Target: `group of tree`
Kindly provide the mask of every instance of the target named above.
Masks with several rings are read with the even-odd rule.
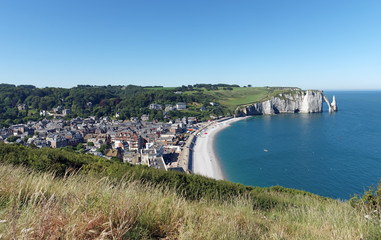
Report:
[[[210,95],[204,94],[202,89],[212,89],[237,87],[239,85],[215,84],[199,84],[183,86],[179,89],[186,91],[199,89],[191,94],[178,94],[172,89],[167,89],[160,86],[143,87],[134,85],[122,86],[102,86],[80,85],[69,89],[48,87],[44,88],[37,88],[31,85],[23,85],[17,86],[10,84],[0,84],[0,127],[4,127],[14,124],[24,123],[30,120],[36,121],[44,118],[39,114],[41,110],[50,110],[55,107],[61,106],[65,109],[71,109],[71,114],[66,118],[95,116],[99,117],[108,116],[114,116],[119,112],[119,119],[128,119],[132,117],[139,117],[144,114],[149,114],[151,119],[164,120],[165,116],[164,110],[158,110],[148,109],[151,103],[161,104],[164,108],[166,104],[170,104],[174,105],[179,102],[184,102],[191,105],[189,111],[180,111],[169,114],[169,117],[174,117],[195,116],[204,120],[208,118],[209,113],[203,113],[198,110],[201,105],[208,106],[210,101],[216,101]],[[25,104],[29,110],[20,110],[16,107],[20,104]]]

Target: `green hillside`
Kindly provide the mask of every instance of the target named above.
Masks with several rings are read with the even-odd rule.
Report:
[[[140,166],[133,166],[82,154],[78,154],[55,149],[32,149],[20,146],[0,144],[0,239],[379,239],[381,231],[378,212],[373,211],[379,206],[379,195],[369,193],[362,199],[353,200],[349,203],[326,198],[302,191],[279,187],[267,188],[250,187],[225,181],[218,181],[195,175],[161,171]]]
[[[276,96],[282,93],[288,93],[296,91],[289,88],[271,87],[247,87],[245,88],[234,88],[231,90],[225,90],[221,89],[212,91],[206,91],[205,94],[211,96],[219,102],[224,106],[228,107],[229,109],[234,110],[237,106],[266,101],[267,100],[274,96]]]
[[[267,87],[241,87],[237,85],[219,84],[199,84],[177,87],[169,87],[153,86],[145,87],[129,85],[125,86],[95,86],[81,85],[69,89],[59,88],[40,88],[20,86],[9,84],[0,84],[0,127],[7,127],[13,124],[25,123],[29,121],[37,121],[50,116],[40,116],[40,110],[51,111],[59,106],[63,109],[70,109],[70,113],[64,116],[66,120],[76,117],[87,117],[91,116],[116,118],[124,120],[134,117],[140,117],[144,114],[148,114],[151,120],[167,121],[178,118],[193,116],[204,121],[209,119],[211,115],[220,116],[233,114],[237,106],[266,100],[280,93],[291,92],[293,88]],[[165,105],[175,106],[178,102],[185,102],[188,109],[180,111],[165,111]],[[148,106],[153,103],[161,105],[161,109],[152,109]],[[209,102],[216,102],[219,106],[211,106]],[[205,106],[205,111],[200,111],[201,106]],[[19,108],[24,105],[25,109]]]

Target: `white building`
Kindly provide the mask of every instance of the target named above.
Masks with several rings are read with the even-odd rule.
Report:
[[[165,108],[165,110],[166,112],[175,110],[173,105],[169,104],[167,104]]]
[[[144,121],[148,121],[149,119],[149,115],[148,114],[144,114],[141,116],[141,120]]]
[[[149,106],[149,109],[153,109],[160,110],[162,109],[162,105],[153,103],[152,102]]]
[[[186,104],[184,102],[180,102],[176,104],[176,106],[177,110],[181,110],[186,109]]]

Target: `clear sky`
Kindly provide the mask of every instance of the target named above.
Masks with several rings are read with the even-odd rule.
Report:
[[[200,83],[224,83],[259,86],[294,86],[306,89],[381,89],[381,0],[375,0],[276,0],[221,1],[194,0],[190,1],[172,0],[133,1],[59,0],[1,0],[0,5],[0,83],[31,84],[38,86],[72,87],[78,84],[103,85],[153,85],[176,86]]]

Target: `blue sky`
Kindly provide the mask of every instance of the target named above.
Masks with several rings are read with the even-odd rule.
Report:
[[[31,84],[38,86],[72,87],[78,84],[105,85],[154,85],[175,86],[202,83],[224,83],[259,86],[294,86],[306,89],[381,89],[381,1],[324,0],[314,1],[299,0],[201,1],[168,1],[164,0],[110,1],[77,1],[2,0],[0,4],[0,83]]]

